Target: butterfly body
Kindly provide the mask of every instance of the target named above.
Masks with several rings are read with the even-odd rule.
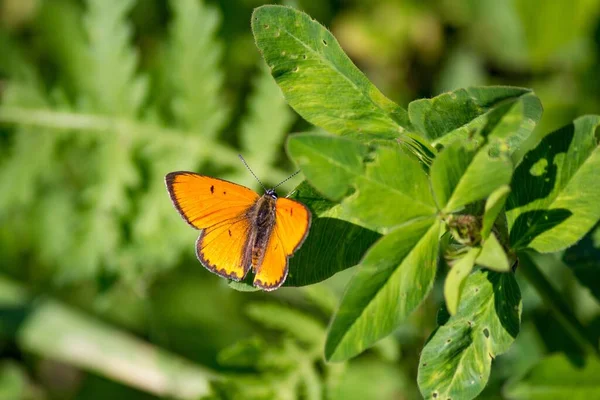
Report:
[[[254,285],[265,290],[274,290],[282,285],[288,273],[288,258],[300,247],[309,230],[311,218],[310,212],[303,204],[286,198],[279,198],[273,190],[267,190],[263,197],[245,187],[226,181],[189,172],[174,172],[166,176],[167,189],[175,206],[185,220],[194,227],[202,231],[196,243],[196,254],[201,263],[209,270],[221,276],[238,281],[243,279],[252,267],[255,274]]]

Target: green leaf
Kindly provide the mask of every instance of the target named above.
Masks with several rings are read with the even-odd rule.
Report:
[[[418,376],[418,383],[424,399],[456,399],[467,400],[475,398],[484,388],[489,378],[491,363],[496,356],[505,352],[510,346],[519,332],[521,305],[521,294],[513,274],[504,274],[483,270],[479,270],[470,275],[467,279],[457,313],[449,318],[442,308],[438,317],[441,323],[438,329],[433,333],[421,354]]]
[[[600,397],[600,382],[598,378],[600,374],[600,360],[596,357],[590,356],[576,364],[565,355],[559,353],[548,356],[537,364],[520,379],[510,382],[505,388],[504,393],[508,399],[523,400],[567,399],[574,400],[585,400]]]
[[[305,183],[299,186],[290,197],[301,202],[309,207],[313,217],[309,234],[302,246],[289,261],[289,272],[284,286],[304,286],[320,282],[331,277],[336,273],[358,264],[367,250],[382,235],[373,231],[340,219],[341,207],[324,199],[309,185]]]
[[[342,218],[352,221],[367,228],[385,233],[391,229],[413,219],[435,215],[436,209],[427,177],[420,163],[413,158],[395,148],[379,147],[371,155],[372,159],[365,164],[364,173],[356,177],[354,181],[355,192],[342,202]]]
[[[434,202],[430,191],[427,177],[420,163],[400,150],[396,144],[392,147],[376,147],[367,155],[367,147],[351,139],[314,134],[304,134],[291,137],[288,144],[289,155],[306,171],[306,176],[311,185],[320,192],[337,199],[351,188],[355,191],[341,202],[340,218],[373,230],[383,232],[412,219],[434,215],[436,211]]]
[[[510,264],[504,249],[496,237],[497,236],[493,233],[486,238],[485,238],[479,255],[476,260],[477,264],[498,272],[506,272],[510,271]]]
[[[563,256],[563,260],[573,271],[579,282],[590,289],[591,293],[600,301],[600,279],[597,277],[600,276],[600,224],[598,224],[595,229],[591,231],[579,242],[566,250]]]
[[[343,51],[334,36],[324,27],[304,13],[288,7],[269,5],[256,8],[252,16],[252,29],[257,45],[289,104],[306,120],[335,134],[368,138],[397,138],[409,125],[406,111],[387,98],[364,76]]]
[[[510,182],[512,171],[512,163],[508,158],[502,155],[492,157],[487,146],[476,152],[465,147],[461,142],[457,141],[448,146],[434,159],[430,172],[432,185],[438,206],[446,212],[456,211],[468,204],[485,198],[497,188]]]
[[[309,235],[301,247],[289,261],[289,272],[284,286],[303,286],[317,283],[329,278],[338,272],[357,265],[367,250],[381,235],[376,232],[337,218],[322,216],[313,219]]]
[[[442,94],[432,99],[424,99],[416,100],[410,103],[408,109],[410,120],[420,133],[428,138],[441,144],[446,145],[458,138],[465,138],[479,128],[483,128],[486,136],[502,139],[511,155],[530,134],[541,117],[542,108],[538,98],[528,89],[514,87],[492,86],[490,87],[473,87]]]
[[[585,116],[577,119],[572,123],[546,136],[535,149],[529,152],[516,170],[511,185],[513,190],[508,198],[506,207],[509,226],[511,246],[516,249],[532,248],[540,252],[555,252],[570,246],[582,238],[595,224],[600,218],[600,187],[597,183],[600,166],[600,151],[596,134],[600,121],[600,116]]]
[[[318,133],[302,133],[290,136],[287,142],[287,149],[290,156],[302,170],[307,180],[325,196],[334,201],[341,200],[348,192],[355,177],[364,173],[363,163],[368,151],[368,147],[356,141]]]
[[[452,266],[446,278],[444,285],[444,296],[448,312],[452,315],[456,314],[458,307],[461,295],[466,279],[469,275],[474,267],[475,261],[481,250],[480,248],[471,248],[467,253]]]
[[[510,186],[506,185],[500,187],[490,194],[486,201],[484,214],[482,222],[481,237],[485,240],[490,234],[494,224],[503,208],[510,191]]]
[[[437,258],[441,224],[432,218],[408,223],[396,229],[376,242],[366,254],[356,274],[348,285],[340,306],[331,323],[325,347],[325,357],[331,361],[342,361],[358,354],[389,334],[412,313],[428,294],[432,286],[436,271]]]

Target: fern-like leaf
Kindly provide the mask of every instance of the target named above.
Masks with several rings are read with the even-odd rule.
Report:
[[[170,80],[169,84],[174,94],[170,110],[179,126],[196,132],[205,138],[215,138],[225,123],[228,113],[222,98],[223,73],[219,66],[222,54],[222,47],[215,37],[221,19],[220,14],[214,7],[206,5],[203,1],[193,0],[171,0],[171,6],[173,13],[173,21],[171,25],[170,34],[168,69],[165,74]]]
[[[90,69],[86,74],[88,83],[87,93],[94,111],[99,113],[122,116],[134,116],[139,113],[142,104],[147,94],[147,80],[143,77],[136,76],[138,61],[137,51],[131,45],[132,29],[127,16],[134,4],[134,0],[87,0],[87,9],[84,20],[84,25],[88,40],[88,53]]]
[[[286,102],[279,88],[265,67],[261,67],[254,81],[254,89],[247,103],[248,110],[241,123],[240,138],[242,152],[251,165],[255,173],[259,176],[268,176],[271,167],[280,153],[284,137],[294,120],[294,114]]]

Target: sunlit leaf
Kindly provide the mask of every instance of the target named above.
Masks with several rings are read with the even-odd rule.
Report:
[[[440,230],[440,223],[432,219],[425,219],[408,223],[398,228],[382,238],[367,252],[356,274],[348,285],[340,306],[330,326],[325,347],[325,357],[332,361],[340,361],[353,357],[368,348],[378,340],[390,334],[401,322],[407,318],[429,293],[435,278]]]
[[[476,260],[477,264],[499,272],[508,272],[510,269],[510,264],[504,249],[496,237],[496,235],[492,233],[488,237],[484,239],[481,251]]]
[[[288,152],[292,158],[302,170],[307,180],[325,196],[332,200],[341,200],[348,192],[356,176],[363,174],[364,168],[363,162],[368,152],[367,146],[353,140],[345,139],[333,136],[316,133],[295,134],[288,139],[287,148]]]
[[[444,284],[444,296],[448,312],[452,315],[456,314],[463,289],[466,279],[471,272],[475,264],[475,260],[482,249],[476,248],[472,248],[461,258],[457,260],[450,270]]]
[[[458,141],[443,149],[435,159],[431,167],[431,182],[438,206],[446,212],[455,211],[468,204],[486,197],[499,187],[509,183],[512,172],[512,163],[508,158],[502,155],[492,157],[487,146],[478,151],[468,149]]]
[[[342,200],[341,205],[340,218],[372,230],[381,232],[390,229],[414,218],[430,216],[435,214],[435,204],[431,195],[427,177],[419,162],[396,147],[376,147],[367,155],[367,149],[358,142],[345,138],[310,134],[308,135],[296,135],[289,139],[288,147],[291,157],[307,171],[306,175],[310,184],[320,192],[338,197],[353,188],[352,194]]]
[[[596,184],[600,167],[600,150],[596,133],[600,120],[600,116],[586,116],[577,119],[573,123],[547,135],[536,148],[528,153],[516,170],[511,185],[513,190],[508,198],[506,206],[511,246],[516,249],[531,248],[541,252],[554,252],[570,246],[582,238],[596,223],[600,218],[600,185]]]
[[[408,110],[411,122],[421,134],[440,144],[447,145],[458,138],[464,139],[479,129],[484,129],[484,136],[502,140],[508,153],[512,154],[518,147],[531,133],[541,116],[542,108],[538,98],[528,89],[513,87],[493,86],[491,87],[473,87],[442,94],[434,98],[416,100],[409,104]]]
[[[464,287],[461,301],[457,313],[450,318],[443,309],[438,317],[440,325],[423,349],[420,360],[418,378],[419,386],[424,399],[473,399],[483,390],[489,378],[492,360],[498,355],[504,353],[510,346],[519,332],[521,307],[521,294],[513,274],[503,274],[480,269],[469,276]]]
[[[252,28],[256,43],[272,73],[290,105],[308,121],[332,133],[367,138],[397,138],[409,125],[406,111],[384,96],[351,61],[341,48],[334,36],[324,27],[304,13],[288,7],[268,5],[256,8],[252,16]]]
[[[500,187],[492,193],[491,193],[486,201],[484,214],[482,222],[481,236],[485,239],[490,235],[494,224],[504,206],[506,200],[510,192],[510,188],[507,184]]]

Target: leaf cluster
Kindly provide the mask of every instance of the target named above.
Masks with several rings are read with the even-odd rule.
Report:
[[[438,326],[423,349],[419,366],[419,387],[425,398],[474,398],[483,390],[489,378],[492,359],[507,351],[519,333],[522,304],[514,269],[530,252],[553,253],[575,245],[600,219],[599,187],[595,181],[600,165],[597,129],[600,125],[600,116],[585,116],[533,143],[530,139],[543,111],[539,100],[532,90],[514,87],[477,87],[461,89],[432,98],[412,101],[405,110],[384,96],[352,63],[331,33],[308,15],[287,7],[266,6],[256,9],[251,21],[256,43],[287,101],[303,118],[328,132],[312,132],[293,135],[287,141],[288,154],[301,168],[308,182],[300,187],[296,197],[312,208],[315,221],[306,245],[292,261],[290,268],[294,286],[311,283],[317,273],[321,280],[355,264],[356,258],[338,242],[360,240],[367,246],[328,329],[324,355],[331,361],[341,361],[353,357],[396,330],[427,298],[433,287],[441,255],[450,268],[444,282],[445,305],[438,316]],[[311,241],[328,237],[328,250],[339,255],[333,260],[317,256]],[[542,276],[532,280],[542,286]]]

